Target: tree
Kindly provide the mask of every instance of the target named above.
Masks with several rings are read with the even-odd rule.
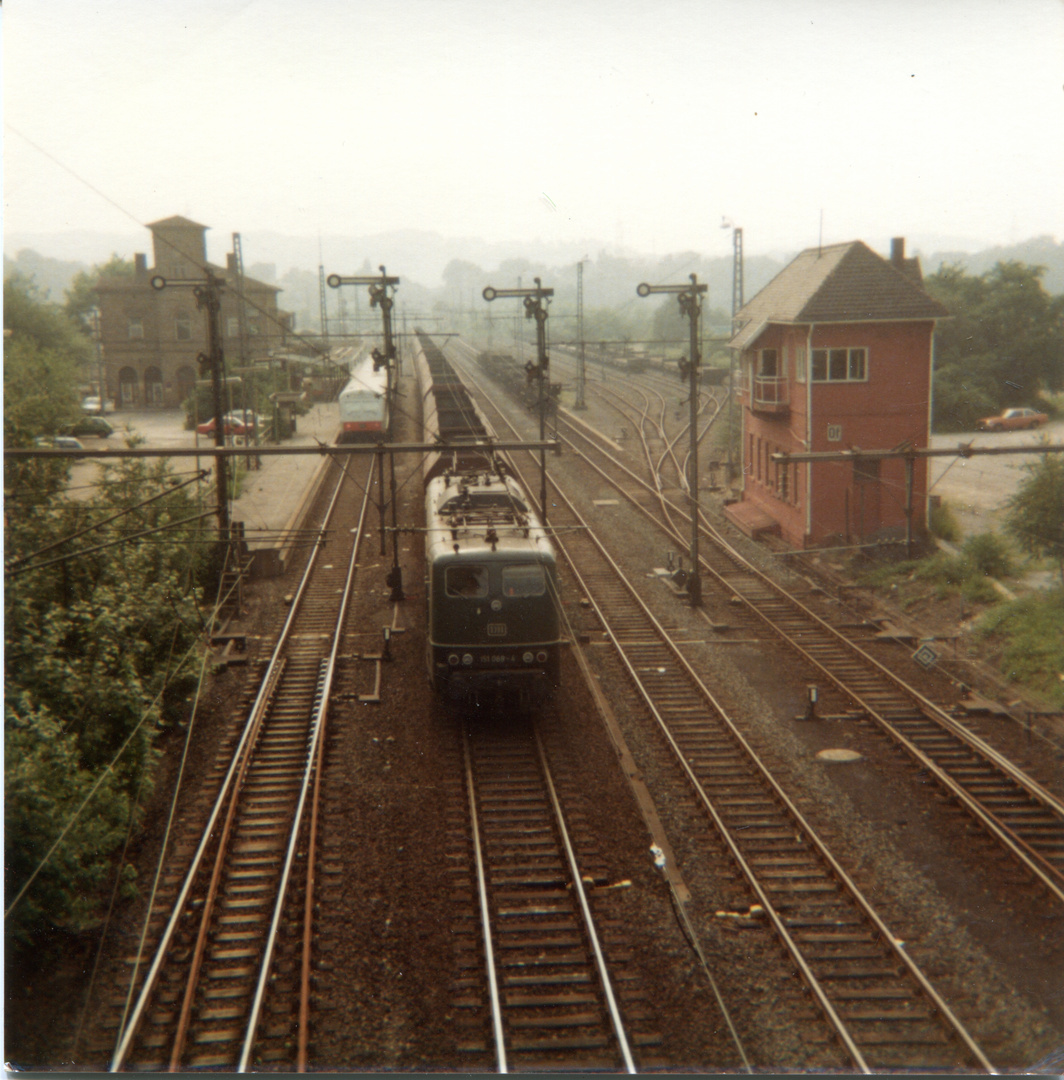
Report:
[[[1064,383],[1064,297],[1049,296],[1041,284],[1044,268],[1012,261],[1000,262],[983,274],[974,278],[955,265],[946,265],[925,280],[926,290],[948,308],[952,316],[935,327],[934,427],[938,430],[971,430],[976,419],[1005,407],[1037,404],[1041,392],[1060,390]]]
[[[57,305],[43,301],[34,283],[18,274],[4,280],[4,446],[28,445],[36,435],[54,433],[59,427],[77,416],[78,385],[81,368],[92,355],[91,345]]]
[[[66,293],[65,311],[73,321],[87,329],[91,326],[91,312],[99,306],[97,287],[101,279],[118,280],[133,278],[135,271],[134,264],[113,253],[108,263],[94,265],[91,270],[79,272],[74,278]]]
[[[112,857],[128,826],[135,825],[150,786],[159,730],[184,712],[190,677],[179,669],[178,659],[193,656],[203,628],[201,583],[205,558],[199,522],[184,522],[200,509],[188,488],[178,488],[167,464],[136,460],[108,467],[98,497],[87,501],[71,499],[63,491],[23,488],[7,498],[5,591],[5,894],[12,900],[39,867],[44,867],[5,925],[13,940],[25,942],[46,926],[77,932],[93,925],[99,909],[99,888],[113,871]],[[94,523],[101,527],[57,546],[56,542]],[[68,822],[74,824],[46,863],[42,862]],[[169,525],[170,529],[141,538],[141,532]],[[161,492],[169,493],[146,506],[136,505]],[[92,800],[75,820],[75,813],[92,791]],[[118,545],[98,551],[87,550],[114,540]]]
[[[1006,528],[1024,551],[1037,557],[1048,557],[1057,560],[1064,586],[1064,459],[1059,455],[1045,454],[1039,463],[1026,465],[1026,477],[1009,501]]]

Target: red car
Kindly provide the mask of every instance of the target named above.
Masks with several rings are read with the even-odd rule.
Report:
[[[1030,408],[1012,408],[1004,410],[1000,415],[978,420],[976,424],[977,429],[983,431],[996,431],[1026,429],[1036,429],[1049,420],[1047,415]]]
[[[258,418],[249,410],[246,414],[240,413],[231,413],[223,416],[223,430],[226,435],[246,436],[253,434],[257,424]],[[198,425],[196,429],[197,433],[203,435],[213,434],[215,430],[215,418]]]

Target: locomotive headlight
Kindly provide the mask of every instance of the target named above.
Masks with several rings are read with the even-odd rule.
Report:
[[[471,653],[467,653],[462,656],[462,664],[465,666],[471,666],[473,663],[473,657]]]
[[[548,660],[548,655],[546,651],[540,651],[537,655],[537,659],[539,663],[544,663]]]
[[[453,653],[448,656],[448,663],[452,666],[457,666],[459,663],[459,657],[457,653]]]
[[[534,659],[533,653],[529,651],[523,654],[523,660],[525,664],[531,664]]]

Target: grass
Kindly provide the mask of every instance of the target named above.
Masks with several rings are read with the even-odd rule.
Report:
[[[1008,542],[995,534],[981,534],[968,539],[957,555],[942,551],[923,559],[873,566],[858,577],[861,584],[891,592],[904,610],[931,596],[940,600],[959,595],[968,603],[986,607],[974,631],[994,651],[1005,679],[1044,697],[1055,706],[1064,706],[1064,587],[1037,593],[1007,603],[992,584],[994,580],[1014,576],[1017,564]]]
[[[977,628],[978,633],[1001,649],[1001,669],[1007,679],[1036,691],[1058,706],[1064,706],[1064,589],[1058,588],[1051,591],[1033,594],[1011,603],[997,605],[983,616]]]

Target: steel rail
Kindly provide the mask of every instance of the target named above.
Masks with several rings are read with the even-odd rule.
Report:
[[[352,593],[360,546],[370,499],[371,484],[366,483],[363,498],[328,658],[323,660],[310,727],[311,735],[307,749],[307,761],[292,822],[290,837],[283,866],[272,918],[249,1016],[245,1038],[236,1071],[247,1072],[261,1012],[301,831],[304,811],[313,778],[316,792],[321,773],[315,766],[319,759],[319,748],[323,743],[326,720],[343,632]],[[305,921],[303,958],[301,968],[301,991],[309,993],[309,978],[302,978],[309,963],[309,924]],[[309,869],[316,854],[311,844],[306,854]],[[305,1055],[306,1038],[302,1023],[300,1027],[300,1044]],[[309,1009],[304,1009],[301,995],[300,1019],[309,1015]],[[331,516],[336,495],[326,517]],[[306,905],[312,901],[308,887]]]
[[[318,554],[325,540],[329,519],[346,476],[346,469],[339,478],[323,523],[317,532],[315,543],[278,638],[267,664],[261,684],[253,702],[230,763],[164,930],[134,1007],[120,1031],[109,1071],[116,1072],[123,1067],[160,972],[190,893],[208,848],[212,841],[215,825],[233,791],[235,778],[248,753],[280,678],[282,653],[302,605]],[[131,985],[136,982],[136,966],[131,978]]]
[[[722,722],[763,779],[872,925],[966,1048],[989,1074],[997,1072],[962,1024],[819,837],[770,772],[646,605],[556,481],[554,495],[564,502],[581,527],[580,534],[587,536],[680,666]],[[567,550],[564,539],[558,535],[554,537],[611,639],[618,654],[718,832],[763,907],[821,1009],[859,1069],[867,1074],[872,1071],[790,932],[730,832],[676,740],[604,612]]]
[[[232,784],[233,797],[229,799],[224,822],[218,838],[214,862],[207,893],[201,910],[195,948],[188,974],[169,1062],[169,1071],[178,1072],[191,1019],[194,996],[208,942],[208,932],[221,880],[237,808],[237,795],[243,785],[267,710],[263,709],[256,718],[254,730],[248,742],[248,752],[241,755],[240,766]],[[275,687],[284,669],[285,661],[282,657],[278,663]]]
[[[470,814],[478,888],[479,906],[492,1017],[492,1025],[495,1042],[498,1073],[508,1073],[508,1067],[495,960],[486,876],[477,809],[475,781],[469,744],[470,740],[467,725],[463,723],[462,736]]]
[[[1064,903],[1064,871],[1056,867],[972,796],[929,756],[902,733],[876,707],[818,659],[702,556],[700,566],[788,645],[846,696],[856,702],[875,724],[933,775],[938,782],[1037,878],[1059,900]],[[1005,775],[1035,801],[1064,822],[1064,804],[993,747],[954,720],[945,711],[840,632],[744,558],[700,513],[701,533],[741,570],[815,624],[835,645],[856,656],[926,716]],[[661,493],[655,492],[645,481],[598,446],[591,438],[570,425],[571,430],[647,491],[668,502]],[[559,439],[625,496],[629,495],[615,479],[578,449],[571,439],[559,435]],[[687,544],[674,525],[665,525],[635,499],[631,503],[682,548]],[[669,502],[670,511],[690,523],[690,516]]]
[[[863,913],[876,928],[895,956],[909,971],[927,996],[975,1058],[990,1074],[996,1071],[958,1019],[843,868],[819,838],[812,826],[778,783],[664,628],[634,590],[623,573],[563,491],[555,484],[555,496],[562,499],[621,583],[685,673],[745,753],[762,778]],[[825,1014],[829,1018],[858,1068],[867,1074],[872,1071],[812,970],[754,871],[744,856],[660,712],[643,680],[586,581],[566,551],[566,558],[611,639],[622,661],[659,726],[720,835],[754,891]],[[565,553],[565,539],[555,536],[555,541]]]
[[[547,759],[540,735],[536,730],[535,741],[541,765],[555,815],[556,822],[569,866],[573,889],[577,895],[602,987],[606,996],[608,1010],[627,1073],[633,1074],[637,1072],[604,956],[599,940],[583,880]]]

